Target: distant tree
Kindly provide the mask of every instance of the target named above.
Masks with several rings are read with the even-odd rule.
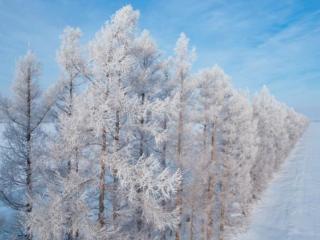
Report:
[[[253,180],[253,198],[259,198],[260,194],[265,188],[268,182],[273,175],[273,174],[281,165],[296,142],[301,132],[307,125],[307,121],[292,109],[291,110],[285,105],[276,100],[274,96],[271,95],[267,87],[265,85],[258,95],[254,97],[253,104],[254,115],[258,125],[258,134],[260,141],[259,141],[257,158],[251,171],[251,175]],[[300,124],[296,124],[297,128],[292,126],[289,119],[300,119]]]

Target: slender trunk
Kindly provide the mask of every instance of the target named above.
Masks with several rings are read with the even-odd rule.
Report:
[[[74,89],[73,80],[71,76],[69,76],[69,99],[67,113],[68,116],[71,117],[73,112],[73,99]],[[72,159],[69,159],[67,163],[67,168],[68,174],[70,174],[72,170],[73,167],[75,171],[78,172],[78,149],[76,148],[74,153],[75,155],[74,163],[72,163]],[[73,225],[71,216],[67,221],[69,226],[69,230],[67,234],[67,238],[68,240],[72,240],[75,239],[75,234],[72,229],[72,225]]]
[[[210,155],[211,163],[214,164],[215,160],[215,127],[213,123],[212,125],[211,140],[211,150]]]
[[[31,106],[31,77],[29,73],[28,77],[27,84],[27,121],[26,142],[27,147],[26,152],[27,150],[26,159],[26,174],[27,196],[28,200],[27,201],[27,210],[26,210],[29,215],[32,211],[32,168],[31,149],[32,151],[31,142]],[[27,230],[27,237],[26,235],[27,240],[31,240],[32,239],[32,235],[31,230],[29,227]]]
[[[79,158],[78,153],[79,155],[79,150],[77,146],[75,149],[75,162],[74,163],[75,167],[74,165],[75,171],[77,174],[79,171]]]
[[[70,116],[72,115],[73,105],[73,90],[74,86],[73,85],[73,81],[71,77],[70,76],[69,89],[69,111],[68,115]]]
[[[207,194],[208,200],[208,206],[209,208],[207,214],[207,239],[211,239],[213,235],[213,211],[214,205],[213,201],[215,188],[215,180],[213,175],[211,176],[209,176],[208,183],[208,196]],[[210,160],[212,165],[214,165],[215,161],[215,128],[214,124],[212,124],[211,141],[211,145]]]
[[[140,205],[136,210],[136,219],[137,231],[139,232],[142,230],[143,226],[142,209],[141,204],[142,206],[142,200],[140,195],[143,190],[139,188],[137,189],[137,193],[139,197],[139,199],[138,200]],[[140,128],[141,126],[140,133],[140,140],[139,153],[139,157],[141,157],[145,154],[144,143],[144,135],[143,126],[145,121],[144,116],[141,116],[140,121]],[[145,93],[142,93],[141,96],[141,106],[145,105],[144,104],[145,98]]]
[[[166,167],[166,158],[167,146],[167,142],[165,141],[162,146],[161,155],[161,159],[160,164],[162,169],[165,169]],[[165,131],[167,128],[167,118],[168,117],[164,116],[163,123],[163,130]],[[165,240],[166,239],[166,235],[167,231],[166,230],[162,232],[160,238],[161,240]],[[163,208],[166,209],[166,203],[163,199],[162,204]]]
[[[177,153],[177,160],[179,167],[181,167],[182,149],[183,134],[184,128],[184,105],[185,107],[184,98],[184,77],[182,74],[180,77],[180,86],[179,107],[178,127],[178,134]]]
[[[182,210],[183,201],[182,196],[183,188],[183,184],[181,181],[181,185],[179,187],[177,192],[176,205],[178,209],[178,214],[180,218],[180,223],[179,221],[178,229],[176,231],[176,235],[175,239],[178,240],[182,239],[180,237],[181,222],[182,220],[182,216],[183,208]]]
[[[203,128],[203,149],[202,153],[204,160],[204,168],[205,170],[208,166],[208,147],[207,143],[208,133],[207,134],[208,128],[208,117],[206,113],[204,117],[205,118],[205,122]],[[208,219],[204,220],[203,219],[201,226],[201,232],[203,239],[208,239],[207,236],[207,225]],[[206,199],[206,201],[204,204],[206,211],[208,211],[208,199]],[[208,189],[205,189],[204,196],[208,196]],[[207,105],[205,105],[205,109],[207,109]],[[208,174],[210,174],[209,172]]]
[[[120,132],[120,113],[118,109],[116,112],[116,116],[115,131],[115,136],[114,141],[115,139],[115,146],[116,144],[115,148],[117,148],[114,150],[118,151],[119,150]]]
[[[112,208],[113,206],[112,214],[112,218],[114,225],[115,227],[116,225],[116,221],[119,213],[118,212],[119,208],[118,205],[118,201],[117,197],[118,187],[119,181],[117,175],[118,171],[114,166],[112,170],[113,180],[113,184],[112,189],[113,187],[112,202]],[[114,153],[116,153],[117,154],[120,149],[120,109],[118,109],[117,108],[116,113],[114,140]],[[118,88],[121,88],[121,75],[119,71],[118,74]]]
[[[179,101],[180,107],[179,111],[178,124],[178,132],[177,153],[177,164],[179,168],[182,168],[182,146],[184,127],[184,120],[183,116],[184,108],[184,101],[183,97],[184,93],[184,77],[180,75],[180,96]],[[176,235],[174,239],[179,240],[181,239],[180,234],[182,217],[183,209],[183,201],[182,197],[183,189],[183,182],[182,182],[177,192],[176,206],[177,206],[179,212],[180,222],[176,231]]]
[[[144,116],[141,116],[140,121],[140,126],[142,129],[140,131],[140,136],[141,134],[140,139],[141,137],[140,141],[139,152],[139,157],[143,156],[144,152],[144,136],[143,127],[144,123],[145,119],[144,121]],[[145,95],[143,92],[141,95],[141,104],[143,107],[145,99]]]
[[[177,152],[177,162],[180,168],[181,165],[182,151],[182,143],[183,123],[184,125],[183,121],[183,117],[182,110],[179,112],[178,129],[178,135]]]
[[[105,224],[104,213],[105,208],[104,204],[105,194],[105,159],[107,155],[106,135],[106,130],[107,129],[103,128],[102,133],[102,146],[100,160],[100,167],[99,186],[99,207],[98,220],[101,227],[103,227]]]
[[[165,141],[162,146],[161,158],[161,162],[160,163],[162,168],[165,169],[166,167],[166,158],[167,146],[167,142]],[[167,127],[167,120],[166,116],[164,116],[163,125],[163,130],[166,131]]]
[[[112,169],[113,179],[113,194],[112,203],[113,209],[112,218],[114,222],[115,222],[118,216],[118,204],[116,194],[117,196],[118,186],[117,169],[115,168]],[[120,147],[120,112],[118,109],[116,112],[115,132],[114,141],[115,141],[114,146],[114,152],[116,153],[119,151]]]
[[[73,109],[73,81],[70,75],[69,88],[69,98],[68,109],[67,113],[69,117],[71,117]],[[68,173],[70,173],[72,168],[72,166],[71,159],[69,159],[67,163],[67,167]]]

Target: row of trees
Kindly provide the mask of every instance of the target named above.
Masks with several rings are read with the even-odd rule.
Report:
[[[3,236],[12,236],[23,239],[87,239],[228,239],[245,225],[252,204],[261,194],[273,174],[277,170],[307,126],[306,118],[276,100],[265,87],[251,99],[248,94],[233,88],[228,77],[218,65],[192,74],[191,68],[195,53],[189,46],[189,39],[182,33],[176,43],[174,56],[167,59],[162,56],[153,39],[147,31],[140,32],[137,27],[139,13],[128,5],[117,11],[86,46],[80,46],[81,30],[67,27],[61,37],[61,45],[57,53],[57,60],[61,70],[61,79],[43,95],[37,84],[40,66],[34,54],[30,51],[18,62],[12,99],[1,98],[1,109],[7,118],[1,149],[0,198],[6,205],[16,210],[16,222],[13,229],[4,229]]]

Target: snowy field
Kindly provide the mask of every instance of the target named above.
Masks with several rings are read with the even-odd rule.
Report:
[[[237,237],[237,240],[315,240],[320,239],[320,123],[310,123],[309,128],[299,142],[289,158],[262,197],[262,200],[255,207],[248,232],[242,235]]]

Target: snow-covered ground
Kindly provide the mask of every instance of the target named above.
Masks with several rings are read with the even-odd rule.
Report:
[[[248,231],[241,236],[237,236],[237,240],[320,240],[320,123],[310,123],[309,128],[299,142],[289,158],[263,195],[261,201],[256,205],[251,218],[251,224]]]

